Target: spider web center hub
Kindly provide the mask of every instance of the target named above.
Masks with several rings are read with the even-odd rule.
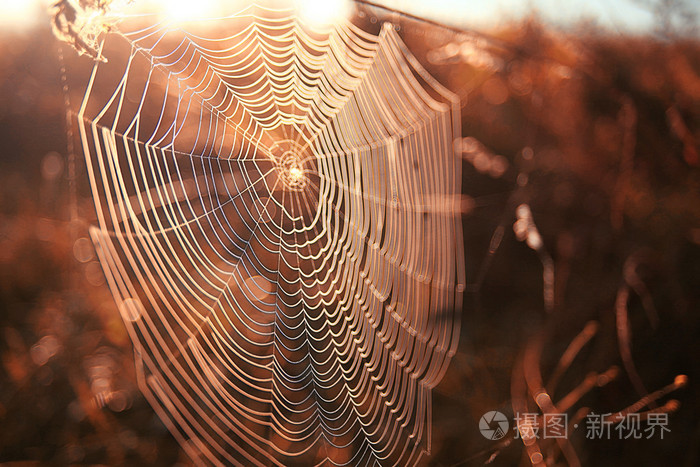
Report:
[[[284,151],[277,161],[277,167],[281,181],[288,190],[297,191],[301,191],[307,186],[308,180],[304,166],[302,153],[294,148]]]

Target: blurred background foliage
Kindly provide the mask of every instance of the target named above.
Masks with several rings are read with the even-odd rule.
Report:
[[[456,147],[464,156],[464,196],[457,201],[462,208],[468,284],[460,349],[442,383],[434,390],[432,465],[481,465],[490,458],[494,465],[529,464],[520,440],[497,447],[478,433],[478,420],[485,411],[501,410],[512,420],[514,390],[528,349],[538,342],[543,350],[535,361],[541,374],[550,375],[564,351],[590,321],[598,330],[565,373],[553,398],[559,399],[574,389],[591,373],[618,366],[617,378],[581,394],[569,416],[582,406],[601,414],[621,410],[684,373],[690,382],[671,396],[681,405],[671,416],[664,440],[588,440],[582,430],[572,431],[569,441],[583,465],[697,465],[700,460],[700,311],[700,46],[680,2],[658,1],[646,5],[660,15],[654,35],[622,35],[584,22],[563,30],[544,25],[535,16],[485,33],[459,32],[369,6],[359,8],[356,20],[371,31],[387,18],[397,25],[405,41],[430,72],[462,98],[463,137]],[[0,371],[0,462],[31,464],[169,465],[190,463],[136,388],[132,349],[86,232],[95,216],[80,154],[69,156],[60,55],[74,52],[54,39],[47,22],[27,32],[4,32],[0,38]],[[520,229],[518,206],[529,206],[530,221],[541,238],[540,247]],[[550,458],[553,464],[571,461],[554,450]]]

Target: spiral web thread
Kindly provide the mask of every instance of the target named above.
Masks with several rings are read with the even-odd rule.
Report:
[[[389,23],[375,36],[348,22],[323,30],[303,25],[292,10],[273,10],[254,5],[233,16],[176,26],[140,16],[126,19],[101,39],[101,52],[110,62],[95,62],[85,75],[83,104],[74,114],[80,133],[100,226],[90,229],[111,289],[134,345],[141,390],[192,459],[206,464],[281,465],[324,463],[328,465],[415,464],[430,447],[431,389],[440,381],[457,346],[464,279],[460,216],[454,202],[461,190],[461,160],[454,154],[453,140],[460,136],[459,101],[423,70]]]

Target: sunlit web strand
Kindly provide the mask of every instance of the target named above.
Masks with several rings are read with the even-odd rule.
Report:
[[[461,190],[460,158],[454,156],[453,141],[459,134],[458,101],[422,69],[389,24],[376,37],[349,23],[319,31],[300,23],[293,12],[255,7],[235,16],[183,27],[160,23],[140,27],[145,18],[126,19],[103,40],[101,51],[109,63],[95,63],[77,117],[100,225],[92,231],[107,278],[135,347],[142,391],[192,458],[215,464],[302,464],[327,462],[335,465],[414,464],[429,447],[431,389],[439,382],[457,345],[463,283],[460,218],[452,203]]]

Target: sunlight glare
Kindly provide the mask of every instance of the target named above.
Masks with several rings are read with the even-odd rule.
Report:
[[[0,28],[14,31],[21,30],[34,25],[39,18],[40,4],[38,0],[26,0],[22,1],[14,0],[0,0]]]
[[[299,13],[301,17],[314,26],[329,26],[347,19],[351,16],[353,9],[353,3],[349,0],[299,0]]]
[[[176,22],[193,21],[217,16],[220,12],[222,2],[217,0],[198,0],[194,1],[188,0],[151,0],[148,2],[151,11],[156,10],[166,19]]]

